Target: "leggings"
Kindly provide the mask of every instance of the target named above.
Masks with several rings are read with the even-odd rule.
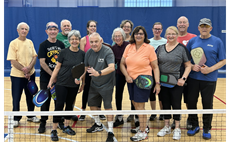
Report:
[[[59,85],[56,85],[55,88],[56,94],[56,98],[55,111],[63,111],[64,106],[65,104],[65,111],[72,111],[73,109],[73,103],[75,99],[78,92],[79,86],[79,85],[76,87],[67,87]],[[53,123],[57,123],[60,122],[62,116],[53,116]],[[65,119],[70,120],[72,116],[64,116]]]

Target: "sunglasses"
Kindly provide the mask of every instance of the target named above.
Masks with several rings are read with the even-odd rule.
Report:
[[[205,24],[201,24],[200,27],[202,28],[206,27],[204,28],[210,28],[210,25]]]

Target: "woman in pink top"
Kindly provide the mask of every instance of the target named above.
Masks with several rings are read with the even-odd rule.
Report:
[[[90,46],[89,37],[92,33],[96,32],[97,28],[97,22],[93,20],[89,20],[87,23],[87,35],[81,39],[80,44],[80,49],[86,53],[91,47]],[[84,111],[86,109],[86,105],[88,100],[88,95],[90,84],[91,78],[88,73],[89,72],[86,72],[85,83],[84,89],[82,97],[82,110]],[[81,115],[79,119],[81,121],[85,120],[85,115]],[[100,119],[104,120],[107,118],[103,115],[99,115]],[[100,105],[99,108],[101,107]]]
[[[148,100],[151,89],[139,89],[133,81],[134,80],[140,75],[148,75],[152,76],[152,69],[154,72],[154,76],[156,84],[154,88],[154,93],[156,90],[156,96],[160,92],[159,73],[158,63],[156,54],[153,46],[149,45],[149,42],[145,28],[141,26],[137,26],[134,30],[131,35],[130,43],[126,48],[123,54],[120,65],[120,69],[125,77],[127,82],[130,99],[134,105],[136,111],[137,110],[145,110],[145,102],[148,102]],[[139,122],[140,126],[139,126],[135,129],[137,133],[132,137],[130,139],[133,141],[138,141],[142,140],[147,139],[147,134],[149,131],[148,125],[146,128],[147,115],[138,115],[139,117]]]

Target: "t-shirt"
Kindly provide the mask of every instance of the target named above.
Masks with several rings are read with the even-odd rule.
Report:
[[[97,52],[95,52],[91,49],[88,50],[85,56],[85,66],[88,67],[92,67],[97,71],[103,70],[103,69],[107,68],[109,64],[113,63],[113,64],[115,63],[114,59],[114,55],[112,50],[109,47],[102,45],[101,49]],[[113,88],[115,84],[115,71],[113,71],[113,72],[106,75],[98,76],[99,77],[92,76],[91,82],[90,86],[95,88],[98,89],[108,90],[113,89]]]
[[[226,59],[226,53],[223,42],[222,43],[221,39],[215,36],[211,35],[212,36],[207,39],[201,39],[200,36],[195,37],[190,40],[187,45],[187,48],[189,52],[190,53],[192,49],[199,47],[201,47],[203,50],[205,54],[207,60],[205,64],[206,65],[209,67],[210,67],[214,65],[220,61],[224,59]],[[191,71],[189,77],[190,77],[194,79],[208,81],[216,81],[218,76],[218,70],[216,70],[206,75],[205,75],[200,72]],[[192,64],[194,64],[193,60],[191,60]]]
[[[112,48],[115,58],[115,62],[117,66],[116,73],[117,73],[121,75],[123,75],[123,74],[120,70],[120,62],[123,54],[126,47],[129,43],[129,42],[124,41],[121,46],[119,46],[116,44],[112,46]]]
[[[143,43],[141,47],[137,50],[136,51],[136,46],[133,42],[133,44],[128,44],[124,52],[123,56],[126,60],[125,59],[126,63],[127,71],[129,75],[133,80],[137,78],[140,75],[148,75],[152,76],[152,68],[150,64],[152,61],[157,60],[157,57],[153,46],[149,45],[150,44]]]
[[[70,44],[68,40],[68,37],[64,35],[60,32],[57,34],[56,40],[57,38],[58,40],[63,42],[65,46],[65,48],[70,47]]]
[[[177,41],[185,46],[186,46],[188,42],[191,38],[196,37],[196,35],[195,34],[187,33],[187,35],[180,37],[178,35]]]
[[[161,40],[156,40],[152,38],[148,40],[150,40],[150,43],[149,44],[153,46],[155,50],[157,49],[159,45],[162,45],[167,43],[167,39],[163,38],[159,39]]]
[[[24,41],[20,40],[17,38],[10,42],[7,58],[7,60],[14,60],[18,61],[21,65],[25,67],[29,65],[31,62],[33,58],[37,56],[37,54],[34,48],[33,42],[31,40],[27,39]],[[10,76],[19,77],[25,77],[24,73],[16,68],[12,65],[11,66],[11,71]],[[35,71],[34,67],[33,67],[30,72],[30,75],[32,75]]]
[[[67,87],[77,87],[77,83],[76,85],[75,80],[72,76],[71,70],[73,66],[77,65],[84,61],[85,54],[84,51],[80,50],[80,49],[76,52],[71,51],[69,48],[64,48],[66,49],[62,49],[59,56],[58,57],[58,62],[61,63],[61,67],[58,73],[57,79],[57,83],[55,84]]]
[[[46,40],[40,44],[38,55],[38,59],[43,58],[45,58],[45,62],[48,66],[50,69],[51,70],[53,71],[56,65],[56,62],[58,58],[59,52],[62,51],[60,50],[65,48],[65,47],[63,43],[57,39],[55,43],[52,43],[47,40]],[[43,82],[44,82],[48,83],[50,79],[51,76],[41,67],[40,68],[40,81]]]
[[[170,52],[166,51],[166,44],[162,45],[159,46],[158,49],[157,53],[158,61],[159,68],[161,73],[163,73],[170,74],[174,76],[178,79],[180,78],[180,68],[181,64],[186,62],[189,61],[190,61],[190,56],[188,51],[186,47],[183,45],[179,43],[175,48],[171,51]]]

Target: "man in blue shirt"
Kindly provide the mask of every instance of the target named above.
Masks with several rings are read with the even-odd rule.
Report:
[[[205,64],[204,63],[202,67],[196,64],[195,65],[193,60],[191,61],[192,65],[192,70],[190,73],[187,84],[188,84],[188,109],[197,109],[197,104],[199,95],[199,91],[201,93],[203,109],[213,109],[213,96],[215,92],[216,87],[216,83],[218,75],[218,69],[222,67],[226,64],[226,54],[225,49],[223,43],[219,38],[212,35],[210,33],[212,29],[212,24],[210,19],[204,18],[199,21],[198,31],[200,31],[200,35],[189,40],[187,45],[187,49],[191,52],[191,50],[198,47],[202,48],[205,54],[207,60]],[[203,114],[203,139],[211,139],[210,131],[212,126],[211,125],[213,114]],[[199,132],[199,124],[197,114],[191,114],[189,115],[192,125],[192,129],[188,130],[187,135],[192,136]]]

